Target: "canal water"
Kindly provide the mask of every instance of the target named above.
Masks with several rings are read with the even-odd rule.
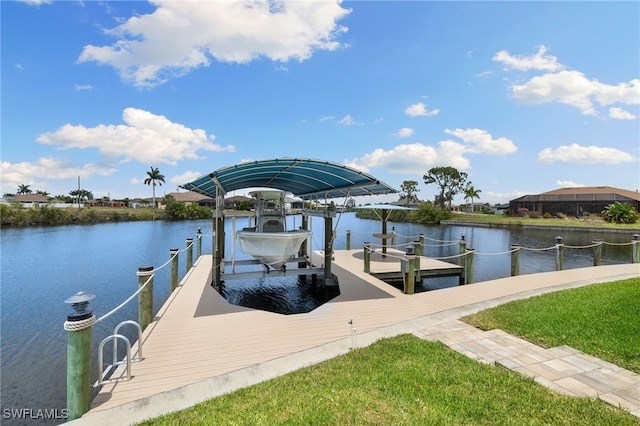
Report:
[[[67,333],[62,326],[71,308],[63,302],[79,290],[97,295],[90,305],[97,317],[101,317],[129,297],[138,287],[136,272],[140,267],[158,267],[168,262],[171,248],[185,249],[188,238],[195,238],[199,228],[203,234],[202,253],[211,254],[211,220],[179,222],[149,221],[0,230],[1,283],[0,292],[1,327],[0,392],[3,424],[59,424],[61,419],[10,419],[10,410],[63,410],[66,406],[66,353]],[[476,282],[505,277],[510,274],[509,248],[511,244],[533,249],[551,248],[560,235],[565,245],[572,247],[589,246],[595,238],[614,244],[631,242],[631,234],[579,232],[561,232],[553,230],[527,231],[483,228],[468,226],[424,226],[400,223],[388,223],[388,231],[395,227],[397,244],[413,241],[422,233],[428,241],[423,254],[433,257],[446,257],[459,253],[458,241],[462,236],[475,251],[474,266]],[[223,292],[230,301],[260,308],[267,304],[271,310],[284,313],[309,311],[317,304],[335,296],[317,281],[310,279],[288,278],[273,280],[228,281]],[[379,243],[371,236],[382,231],[380,221],[356,219],[354,213],[346,213],[335,219],[335,249],[346,249],[346,231],[351,230],[351,248],[359,248],[364,242]],[[97,346],[122,320],[137,319],[137,304],[134,300],[112,316],[93,326],[94,382],[97,377]],[[524,250],[520,258],[520,272],[525,274],[555,270],[555,250]],[[567,248],[564,255],[564,269],[592,266],[593,261],[592,249]],[[630,245],[607,245],[602,250],[602,264],[628,263],[632,257]],[[158,310],[169,294],[169,266],[156,273],[154,280],[154,310]],[[322,219],[315,218],[310,222],[313,230],[312,249],[321,250],[324,240]],[[428,290],[457,285],[457,278],[425,280],[423,287]],[[226,224],[227,254],[232,246],[232,222]],[[301,216],[289,216],[289,228],[301,226]],[[184,276],[186,260],[184,250],[180,254],[180,277]],[[248,218],[237,218],[236,230],[246,226]],[[248,258],[236,248],[236,259]]]

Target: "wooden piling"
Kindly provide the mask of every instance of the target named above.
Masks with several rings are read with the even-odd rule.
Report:
[[[364,242],[363,246],[364,260],[364,271],[365,273],[369,273],[371,272],[370,265],[370,255],[371,249],[370,242]]]
[[[170,275],[171,277],[171,292],[173,292],[177,287],[179,283],[179,249],[170,249],[171,269]]]
[[[593,265],[596,266],[600,266],[601,264],[602,250],[602,245],[603,241],[601,240],[593,240],[591,243],[596,244],[593,248]]]
[[[187,238],[186,241],[186,273],[188,273],[192,267],[193,265],[193,238]]]
[[[73,420],[79,418],[89,411],[91,399],[91,354],[92,326],[95,322],[96,318],[91,312],[89,317],[77,317],[69,316],[63,327],[68,331],[67,354],[67,420]]]
[[[640,263],[640,234],[634,234],[632,238],[632,263]]]
[[[518,276],[520,273],[520,265],[519,267],[520,261],[519,262],[521,246],[517,245],[512,245],[510,246],[511,250],[511,276]]]
[[[139,293],[138,298],[139,305],[138,308],[138,322],[143,332],[153,319],[153,266],[148,267],[143,267],[139,268],[137,273],[138,279],[138,284],[139,288],[149,281],[145,288]]]
[[[198,227],[196,239],[197,243],[196,249],[197,247],[196,254],[196,259],[198,259],[201,257],[202,253],[202,233],[200,227],[199,229]]]
[[[563,238],[559,236],[557,237],[556,238],[556,242],[555,246],[556,250],[556,270],[558,271],[563,270],[563,252],[564,244],[562,243],[563,239]]]
[[[352,231],[348,230],[346,232],[346,250],[350,250],[351,242],[351,232]]]
[[[474,281],[474,255],[475,249],[468,249],[465,258],[465,284],[472,284]]]

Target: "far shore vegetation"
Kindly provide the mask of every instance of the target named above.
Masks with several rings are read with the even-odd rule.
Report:
[[[47,226],[134,221],[161,220],[194,220],[211,218],[213,210],[209,207],[177,202],[170,196],[164,196],[163,201],[163,208],[141,207],[117,207],[85,206],[81,208],[72,204],[66,208],[62,208],[43,205],[36,207],[26,207],[15,201],[8,204],[0,204],[0,222],[3,227]],[[492,214],[488,210],[469,213],[452,212],[429,203],[423,203],[415,210],[391,210],[388,220],[392,222],[409,222],[427,225],[445,224],[449,221],[476,224],[483,226],[511,228],[521,228],[532,225],[537,226],[640,230],[637,222],[625,223],[609,222],[601,215],[591,215],[578,218],[561,215],[529,216],[509,216],[505,214]],[[225,211],[225,215],[249,215],[251,206],[245,202]],[[374,211],[367,209],[357,209],[356,218],[379,220]]]
[[[480,363],[447,348],[442,343],[425,341],[410,334],[379,340],[369,347],[356,349],[347,354],[301,370],[203,402],[191,408],[146,421],[141,425],[232,425],[236,424],[269,425],[275,424],[360,425],[402,424],[411,425],[473,424],[512,425],[530,424],[595,425],[638,425],[638,419],[624,410],[594,399],[565,396],[548,389],[534,380],[502,367]],[[636,313],[640,289],[640,277],[557,292],[500,306],[463,319],[487,328],[500,328],[547,346],[568,345],[638,372],[637,350],[640,344],[640,331]]]

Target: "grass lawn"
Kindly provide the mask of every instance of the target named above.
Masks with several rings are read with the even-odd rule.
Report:
[[[607,222],[598,218],[593,218],[581,219],[569,217],[563,219],[557,218],[533,218],[513,217],[491,214],[467,214],[453,213],[451,220],[459,222],[481,223],[486,224],[517,226],[535,225],[536,226],[562,227],[597,228],[631,230],[640,230],[640,223],[630,224],[616,224]]]
[[[448,349],[440,343],[424,341],[410,334],[379,341],[372,345],[308,368],[204,402],[192,408],[148,421],[143,425],[270,425],[274,424],[365,425],[465,425],[475,424],[504,425],[639,425],[638,419],[601,401],[560,395],[519,374],[503,368],[479,363]],[[532,340],[540,334],[542,343],[552,346],[566,344],[597,355],[638,372],[640,325],[638,319],[637,302],[640,298],[640,278],[555,293],[505,305],[465,319],[492,328],[497,326],[509,331],[505,324],[517,323],[521,332],[510,330]]]
[[[567,345],[640,374],[640,277],[616,282],[588,286],[575,289],[546,294],[528,299],[511,302],[461,319],[475,326],[486,330],[498,328],[545,347]]]

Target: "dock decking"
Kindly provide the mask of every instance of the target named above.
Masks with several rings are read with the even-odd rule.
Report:
[[[144,361],[132,364],[132,381],[106,384],[92,402],[91,410],[73,424],[111,424],[115,418],[125,418],[133,422],[190,406],[194,403],[304,367],[347,352],[354,346],[365,346],[381,338],[412,332],[508,301],[554,290],[631,277],[640,275],[640,264],[602,266],[512,277],[469,285],[409,295],[364,272],[359,250],[335,251],[333,272],[338,278],[341,295],[307,314],[283,315],[231,305],[211,287],[211,256],[202,256],[156,315],[153,322],[142,334]],[[372,271],[386,266],[372,258]],[[353,335],[350,320],[356,330]]]

